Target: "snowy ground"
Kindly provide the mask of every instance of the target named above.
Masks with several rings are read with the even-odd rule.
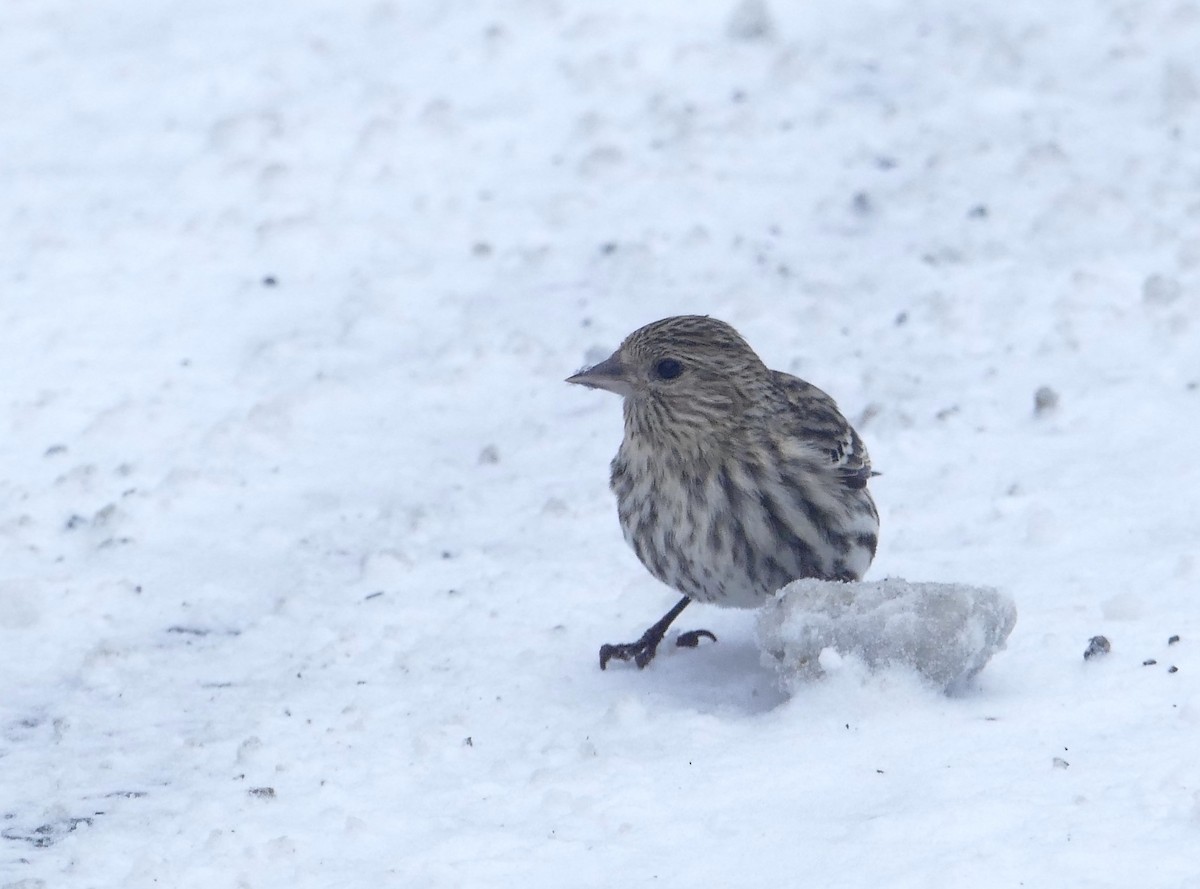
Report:
[[[1200,656],[1200,464],[1200,4],[1189,0],[771,2],[763,15],[730,2],[580,0],[163,3],[8,0],[0,11],[0,671],[0,887],[721,886],[1200,887]],[[884,531],[872,576],[994,585],[1015,599],[1021,616],[1007,647],[965,693],[947,698],[899,670],[866,676],[852,661],[785,699],[754,647],[754,614],[694,607],[679,624],[716,630],[720,643],[666,653],[646,671],[596,667],[598,645],[633,638],[674,601],[624,547],[606,480],[621,429],[618,400],[560,382],[642,323],[676,312],[711,313],[736,325],[770,365],[800,374],[835,394],[871,446]],[[1051,386],[1059,404],[1034,416],[1034,391]],[[1113,652],[1084,662],[1083,648],[1103,633]]]

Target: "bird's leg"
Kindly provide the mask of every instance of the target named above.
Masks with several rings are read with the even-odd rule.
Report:
[[[632,660],[642,669],[655,657],[657,649],[670,625],[692,600],[685,596],[658,621],[647,630],[638,641],[631,643],[602,645],[599,653],[601,670],[606,669],[607,662],[614,658],[627,661]],[[708,630],[695,630],[680,635],[676,643],[683,647],[696,647],[702,637],[707,637],[716,642],[716,636]]]

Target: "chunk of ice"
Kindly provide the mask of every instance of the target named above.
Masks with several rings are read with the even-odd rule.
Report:
[[[822,675],[821,652],[829,648],[844,656],[855,656],[873,670],[897,665],[909,667],[942,689],[952,690],[971,680],[1004,645],[1017,620],[1016,606],[1010,597],[992,588],[953,583],[910,582],[896,577],[877,581],[848,583],[810,579],[797,580],[781,589],[759,614],[757,630],[764,663],[775,667],[785,688],[793,688],[796,682]]]

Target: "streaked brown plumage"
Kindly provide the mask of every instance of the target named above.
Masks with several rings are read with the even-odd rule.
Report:
[[[636,643],[601,647],[601,667],[611,658],[632,659],[641,667],[651,660],[669,624],[691,600],[738,607],[757,607],[784,584],[801,577],[857,581],[868,568],[877,546],[878,515],[866,485],[872,471],[864,444],[826,393],[797,377],[769,369],[730,325],[704,316],[677,316],[654,322],[630,334],[610,358],[568,380],[623,395],[625,435],[612,467],[611,482],[624,535],[650,573],[686,597]],[[695,645],[704,630],[680,636],[679,644]]]

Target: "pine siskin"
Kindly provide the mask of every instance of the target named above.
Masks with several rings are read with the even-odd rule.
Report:
[[[768,369],[738,333],[726,323],[703,316],[676,316],[657,321],[631,333],[609,359],[567,378],[569,382],[614,392],[624,398],[624,438],[610,470],[624,536],[647,570],[685,597],[635,643],[601,646],[600,668],[613,658],[648,665],[672,620],[693,600],[731,607],[756,607],[789,581],[806,577],[846,581],[858,580],[868,568],[876,550],[879,519],[866,485],[873,473],[862,441],[826,393],[797,377]],[[692,647],[711,632],[700,630],[679,635],[677,644]]]

